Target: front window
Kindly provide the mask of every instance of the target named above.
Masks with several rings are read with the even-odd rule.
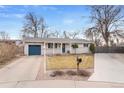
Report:
[[[88,47],[88,44],[84,44],[84,47]]]
[[[53,43],[48,43],[48,48],[53,48]]]
[[[55,48],[57,48],[57,43],[55,43]]]

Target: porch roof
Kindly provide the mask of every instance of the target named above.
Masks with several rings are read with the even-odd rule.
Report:
[[[40,42],[53,43],[92,43],[94,42],[83,39],[76,39],[62,38],[24,38],[23,41],[28,43],[35,42]]]

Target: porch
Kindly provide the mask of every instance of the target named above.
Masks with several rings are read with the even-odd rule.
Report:
[[[72,43],[45,43],[44,41],[44,53],[46,53],[46,55],[55,55],[60,54],[73,53],[72,49],[73,51],[72,47]]]

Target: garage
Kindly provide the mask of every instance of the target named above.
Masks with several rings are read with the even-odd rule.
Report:
[[[41,45],[29,45],[29,49],[28,47],[29,51],[29,55],[41,55]]]

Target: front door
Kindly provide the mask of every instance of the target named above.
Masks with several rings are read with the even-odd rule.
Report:
[[[65,44],[62,44],[62,53],[65,53]]]

